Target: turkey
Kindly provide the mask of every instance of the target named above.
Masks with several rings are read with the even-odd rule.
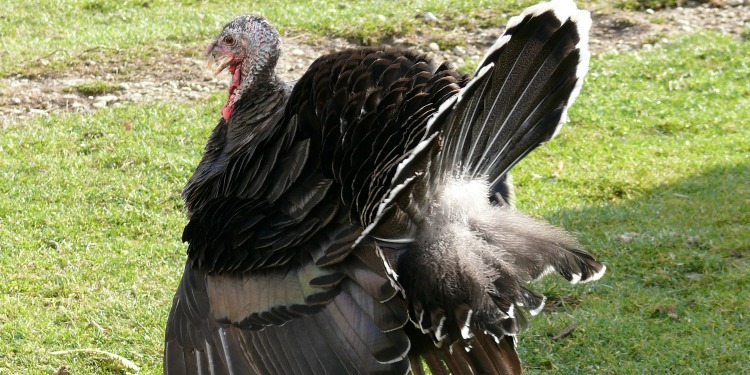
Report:
[[[207,51],[218,72],[228,69],[232,78],[218,125],[208,139],[204,155],[183,192],[188,218],[182,239],[189,243],[183,277],[175,294],[165,333],[164,374],[521,374],[514,338],[526,323],[525,315],[540,313],[546,299],[528,288],[528,281],[556,272],[573,283],[599,279],[606,269],[563,230],[515,210],[509,170],[537,146],[555,136],[580,88],[588,67],[590,15],[567,0],[534,5],[513,19],[470,77],[409,50],[368,47],[345,50],[319,57],[296,83],[283,83],[274,72],[281,50],[279,33],[265,18],[241,15],[226,25]]]

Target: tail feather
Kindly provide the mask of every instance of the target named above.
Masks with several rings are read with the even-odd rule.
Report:
[[[529,217],[510,207],[493,205],[483,196],[488,184],[475,181],[468,183],[454,179],[435,194],[435,201],[412,248],[404,253],[399,262],[400,280],[410,302],[410,315],[420,329],[431,336],[436,343],[466,339],[470,332],[485,330],[499,338],[516,335],[525,325],[525,318],[519,308],[527,309],[534,316],[544,307],[545,297],[526,288],[525,282],[556,272],[572,283],[597,280],[604,274],[606,267],[585,251],[580,244],[562,230],[540,220]],[[467,319],[467,308],[472,315]]]
[[[387,192],[375,194],[367,207],[375,207],[355,245],[374,244],[397,254],[394,267],[400,290],[406,297],[410,319],[421,334],[408,336],[413,340],[418,337],[431,344],[432,350],[415,350],[432,373],[520,373],[520,364],[513,348],[515,335],[527,324],[522,309],[534,315],[543,309],[545,298],[525,287],[528,281],[556,271],[572,283],[599,279],[606,269],[562,230],[522,214],[509,205],[496,203],[510,202],[513,194],[508,171],[527,154],[557,133],[566,116],[566,112],[577,95],[588,67],[588,33],[591,22],[588,12],[579,11],[570,0],[556,0],[532,7],[510,21],[508,28],[486,55],[469,81],[460,81],[461,88],[442,86],[442,90],[456,90],[455,94],[444,100],[428,120],[420,141],[397,161],[389,184],[383,185]],[[439,98],[450,94],[442,91]]]
[[[379,217],[398,217],[417,226],[400,246],[407,249],[398,261],[398,273],[409,302],[410,317],[418,329],[429,336],[446,356],[444,348],[459,341],[469,350],[478,337],[496,344],[512,345],[512,339],[527,323],[521,308],[535,315],[544,307],[545,297],[526,288],[526,282],[556,271],[572,283],[595,280],[601,277],[606,269],[562,230],[522,214],[510,206],[491,204],[491,200],[510,202],[512,193],[508,171],[532,150],[555,135],[565,119],[567,110],[577,95],[588,67],[588,33],[591,22],[588,12],[577,10],[571,1],[558,0],[532,7],[510,21],[508,28],[486,55],[473,77],[430,118],[424,138],[400,164],[393,180],[391,193],[381,206]],[[462,358],[472,364],[489,363],[481,351],[460,357],[455,355],[429,365],[434,371],[460,373],[470,371],[458,365]],[[391,227],[364,231],[381,234],[380,245],[389,246],[386,234]],[[441,152],[433,152],[437,141]],[[513,371],[512,367],[493,372]],[[409,226],[395,225],[400,231]]]
[[[597,261],[583,249],[581,245],[562,230],[547,223],[527,216],[511,208],[503,207],[493,208],[493,215],[479,215],[473,216],[472,225],[478,232],[482,233],[485,241],[490,245],[507,253],[506,257],[512,260],[514,268],[520,271],[520,277],[526,281],[539,278],[556,271],[572,283],[592,281],[600,278],[605,271],[606,267]],[[532,297],[524,296],[525,303],[539,304],[531,301]]]
[[[432,344],[425,342],[415,342],[416,346],[414,351],[420,355],[411,357],[412,373],[417,374],[426,374],[426,369],[433,375],[466,375],[481,374],[514,375],[522,373],[520,360],[515,350],[513,339],[508,337],[495,340],[490,334],[479,333],[468,341],[451,345],[444,345],[438,349],[426,347]]]
[[[565,118],[567,109],[576,97],[588,68],[588,33],[591,23],[589,13],[577,10],[571,2],[554,1],[529,8],[519,16],[511,19],[505,32],[486,54],[471,81],[458,93],[456,103],[445,109],[446,113],[438,113],[435,118],[444,118],[444,145],[443,160],[439,161],[440,168],[451,175],[469,179],[487,176],[493,189],[502,177],[529,152],[556,134]]]

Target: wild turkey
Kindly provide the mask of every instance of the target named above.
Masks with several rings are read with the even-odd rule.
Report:
[[[555,135],[582,83],[588,64],[589,14],[568,1],[555,1],[531,7],[512,20],[471,77],[408,50],[369,47],[350,49],[320,57],[294,85],[285,84],[273,72],[280,53],[280,35],[263,17],[242,15],[227,24],[209,49],[209,56],[233,75],[221,120],[210,137],[202,160],[182,193],[189,217],[182,239],[189,243],[187,262],[167,323],[164,363],[165,374],[345,374],[364,373],[501,374],[522,372],[513,339],[525,322],[522,308],[533,315],[543,309],[544,297],[528,289],[526,282],[555,271],[573,283],[599,279],[606,269],[563,231],[514,209],[508,171],[529,152]]]

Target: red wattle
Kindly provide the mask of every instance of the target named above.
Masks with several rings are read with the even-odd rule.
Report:
[[[231,65],[229,68],[230,72],[232,75],[232,81],[229,88],[227,103],[225,105],[221,110],[221,114],[226,121],[229,121],[230,116],[231,116],[234,103],[234,92],[241,83],[241,71],[237,69],[237,65]]]
[[[232,110],[231,106],[227,103],[227,105],[226,105],[222,108],[221,113],[223,117],[226,121],[229,121],[231,114]]]

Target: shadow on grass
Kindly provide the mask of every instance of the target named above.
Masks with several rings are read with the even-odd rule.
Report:
[[[582,233],[582,240],[600,257],[610,264],[611,271],[644,276],[652,274],[666,264],[677,267],[681,273],[711,273],[717,265],[706,264],[702,269],[700,265],[678,259],[678,255],[689,255],[723,259],[729,262],[747,261],[750,248],[750,163],[715,167],[702,174],[677,181],[640,194],[632,199],[604,206],[562,211],[549,215],[548,219],[559,223],[566,227],[579,229]]]
[[[547,219],[565,227],[580,230],[579,238],[591,252],[608,266],[608,271],[602,280],[583,286],[569,286],[557,280],[543,282],[534,288],[548,296],[548,310],[556,311],[531,320],[527,339],[522,336],[520,352],[532,373],[577,373],[594,371],[598,373],[669,373],[688,368],[707,373],[718,373],[730,368],[743,372],[750,370],[750,361],[744,345],[750,341],[750,331],[745,327],[750,306],[750,164],[746,164],[713,167],[700,175],[690,177],[643,192],[633,199],[604,206],[559,211],[547,215]],[[579,323],[579,328],[566,340],[552,340],[553,336],[572,323]]]

